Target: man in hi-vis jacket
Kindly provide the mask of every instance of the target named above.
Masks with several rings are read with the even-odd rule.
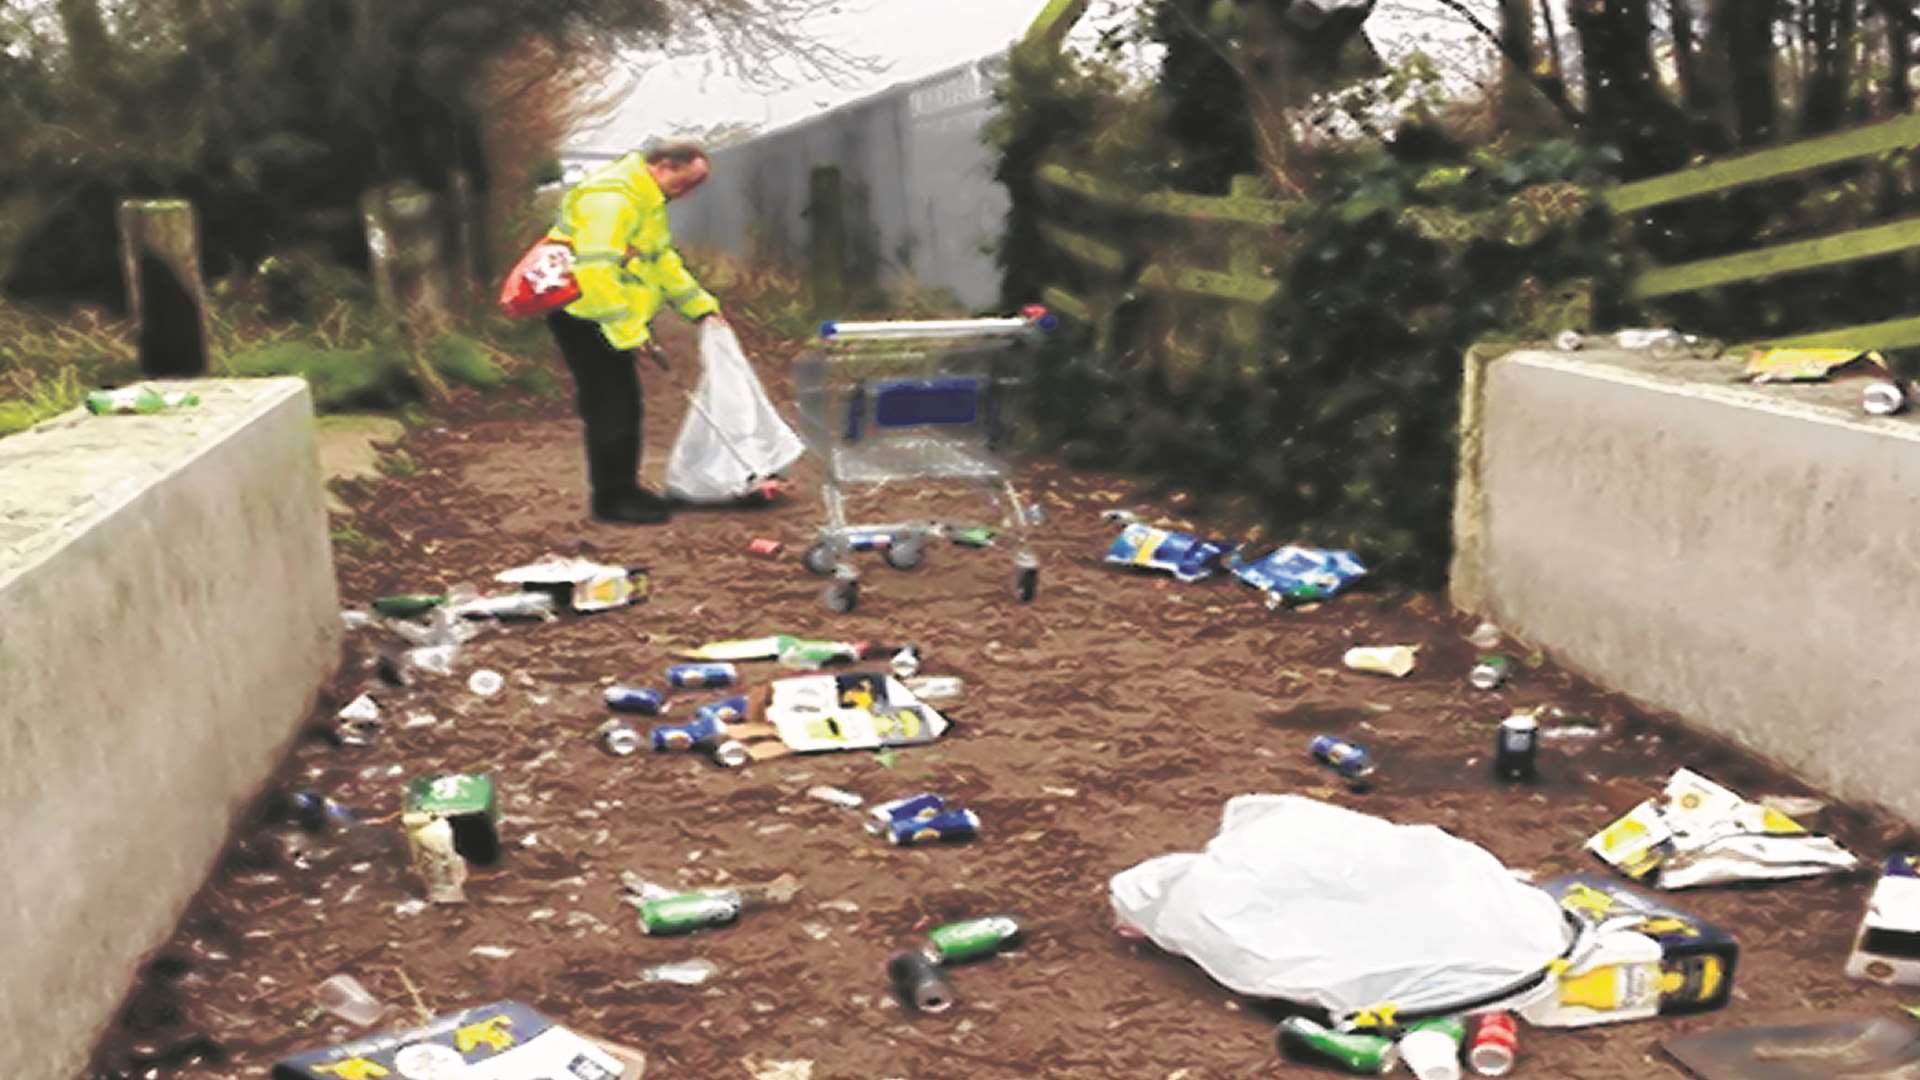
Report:
[[[711,163],[704,149],[688,144],[669,144],[644,152],[631,153],[583,179],[564,196],[558,223],[548,237],[570,244],[581,298],[549,315],[547,320],[575,383],[577,410],[583,422],[593,515],[601,520],[639,524],[661,523],[671,516],[667,500],[638,486],[643,407],[635,358],[654,351],[649,324],[664,303],[692,321],[720,317],[718,301],[695,280],[672,245],[666,202],[687,195],[707,178]]]

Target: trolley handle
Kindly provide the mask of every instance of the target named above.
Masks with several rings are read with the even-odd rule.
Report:
[[[819,327],[822,340],[895,340],[1010,337],[1027,334],[1035,330],[1052,330],[1058,323],[1057,317],[1043,307],[1036,305],[1023,310],[1020,317],[936,320],[858,321],[826,321]]]

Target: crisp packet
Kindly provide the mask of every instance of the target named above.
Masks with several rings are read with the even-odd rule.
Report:
[[[1626,875],[1667,890],[1738,881],[1786,879],[1850,872],[1858,866],[1857,858],[1829,837],[1811,833],[1782,813],[1750,801],[1684,767],[1675,772],[1661,796],[1646,801],[1587,841],[1587,849]]]
[[[1255,561],[1242,561],[1236,552],[1227,561],[1228,568],[1241,581],[1267,593],[1269,606],[1325,599],[1336,594],[1368,571],[1353,552],[1286,545]]]
[[[1223,544],[1202,540],[1190,534],[1175,532],[1135,523],[1128,525],[1116,539],[1105,556],[1106,562],[1169,572],[1182,582],[1194,582],[1210,576],[1229,549]]]

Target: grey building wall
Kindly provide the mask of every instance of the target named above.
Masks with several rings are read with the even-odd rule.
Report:
[[[989,247],[997,242],[1010,203],[1004,189],[992,180],[995,157],[984,141],[984,127],[992,112],[992,90],[1006,59],[999,53],[866,98],[716,152],[712,178],[693,196],[671,207],[676,241],[682,246],[717,249],[744,258],[773,260],[803,267],[808,255],[810,178],[815,166],[839,164],[844,178],[852,278],[891,285],[910,275],[924,285],[947,289],[969,308],[985,310],[997,305],[1000,275]],[[570,174],[608,159],[604,152],[576,150],[561,155]]]

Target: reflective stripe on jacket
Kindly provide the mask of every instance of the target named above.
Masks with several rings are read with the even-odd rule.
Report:
[[[564,196],[555,228],[549,238],[570,242],[581,297],[564,309],[571,315],[598,322],[611,346],[625,350],[644,344],[651,337],[648,324],[663,302],[691,320],[718,310],[719,302],[697,282],[673,247],[665,196],[648,171],[642,154],[632,153],[582,180]]]

